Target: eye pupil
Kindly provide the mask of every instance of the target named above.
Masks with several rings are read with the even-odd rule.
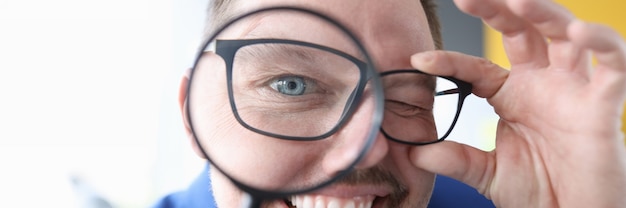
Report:
[[[293,90],[297,88],[297,83],[296,83],[292,81],[291,81],[287,83],[287,87],[289,90]]]
[[[283,94],[291,96],[302,95],[306,92],[307,86],[307,84],[304,78],[296,76],[287,76],[281,78],[277,80],[272,84],[271,83],[272,88]]]

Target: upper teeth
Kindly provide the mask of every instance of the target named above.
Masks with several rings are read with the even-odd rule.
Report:
[[[365,196],[354,197],[350,199],[346,198],[339,198],[327,196],[315,195],[305,195],[301,196],[294,196],[290,199],[293,204],[298,208],[370,208],[375,198],[376,197],[371,195]]]

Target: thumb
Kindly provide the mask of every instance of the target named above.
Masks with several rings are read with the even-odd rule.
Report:
[[[495,171],[495,158],[493,153],[483,151],[470,146],[451,141],[444,141],[437,144],[421,146],[413,146],[409,154],[409,158],[414,166],[438,174],[450,177],[460,181],[473,187],[488,198],[490,198],[488,190]]]

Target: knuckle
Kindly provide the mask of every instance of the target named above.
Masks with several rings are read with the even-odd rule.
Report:
[[[476,64],[478,68],[490,69],[498,66],[490,60],[489,59],[479,58],[477,56],[477,59]]]

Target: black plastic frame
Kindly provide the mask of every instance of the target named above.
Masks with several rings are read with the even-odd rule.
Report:
[[[380,73],[380,77],[382,78],[387,75],[403,73],[411,73],[424,74],[432,76],[440,77],[448,80],[456,84],[459,90],[458,94],[459,98],[454,119],[450,126],[446,132],[443,136],[439,136],[439,138],[430,142],[410,142],[395,138],[386,133],[382,126],[380,129],[382,134],[388,139],[399,143],[411,145],[424,145],[436,143],[443,141],[447,138],[452,131],[458,120],[463,105],[466,97],[471,94],[472,90],[472,85],[468,83],[449,76],[441,76],[431,75],[416,69],[401,69],[397,70],[387,71]]]

